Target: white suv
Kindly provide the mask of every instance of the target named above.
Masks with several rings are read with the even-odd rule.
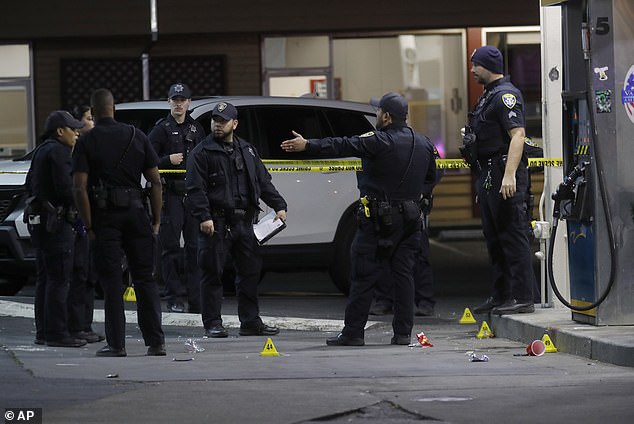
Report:
[[[349,290],[350,245],[356,229],[355,215],[359,196],[355,172],[272,172],[273,183],[288,203],[288,227],[262,246],[264,270],[319,269],[328,269],[333,282],[344,294]],[[237,134],[254,145],[264,160],[303,160],[308,158],[303,154],[289,154],[279,148],[281,141],[292,137],[291,131],[295,130],[307,138],[359,135],[374,129],[375,110],[372,106],[358,103],[309,98],[253,97],[221,97],[193,100],[190,106],[190,113],[209,133],[212,108],[221,101],[232,103],[239,110]],[[130,123],[148,133],[157,121],[167,116],[169,109],[168,101],[145,101],[116,105],[116,117],[118,121]],[[9,222],[0,224],[0,251],[4,249],[2,231],[6,226],[15,228],[20,225],[14,219]]]
[[[11,295],[18,291],[29,279],[35,277],[35,249],[30,243],[28,230],[23,221],[22,214],[24,207],[26,174],[30,166],[30,155],[13,160],[0,160],[0,295]]]

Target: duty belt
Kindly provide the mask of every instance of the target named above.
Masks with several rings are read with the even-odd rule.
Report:
[[[184,195],[186,192],[186,181],[182,179],[166,179],[165,183],[165,187],[169,190],[175,193],[180,195]]]
[[[360,199],[361,208],[363,208],[364,214],[367,218],[387,215],[392,214],[399,214],[405,212],[405,204],[417,204],[420,209],[419,201],[411,200],[399,200],[383,201],[365,196]]]
[[[222,217],[232,222],[235,222],[247,220],[252,220],[254,216],[254,212],[252,210],[248,209],[237,208],[233,209],[229,208],[221,208],[217,209],[213,208],[212,211],[212,217]]]

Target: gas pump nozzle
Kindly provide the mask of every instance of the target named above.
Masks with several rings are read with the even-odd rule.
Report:
[[[573,168],[569,174],[564,177],[563,181],[559,186],[556,192],[552,194],[552,198],[555,202],[553,210],[553,218],[555,218],[555,222],[560,218],[561,212],[561,202],[564,200],[575,200],[575,195],[574,190],[577,179],[585,174],[585,168],[591,163],[588,161],[581,161]]]

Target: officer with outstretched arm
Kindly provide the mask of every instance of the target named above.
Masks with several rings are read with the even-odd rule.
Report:
[[[327,346],[361,346],[365,344],[364,329],[378,279],[386,272],[391,273],[395,292],[392,344],[409,345],[413,324],[414,294],[413,273],[417,255],[421,245],[421,201],[426,183],[434,181],[436,168],[431,144],[425,136],[415,133],[406,123],[408,108],[407,100],[400,94],[391,92],[370,103],[377,107],[376,131],[353,137],[337,137],[307,140],[294,131],[294,138],[282,142],[281,148],[289,153],[305,151],[312,156],[344,157],[355,156],[361,158],[363,171],[357,174],[360,195],[358,228],[351,249],[351,286],[345,313],[345,326],[338,336],[327,339]]]

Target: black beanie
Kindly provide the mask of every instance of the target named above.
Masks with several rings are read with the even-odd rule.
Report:
[[[504,74],[503,58],[501,52],[495,47],[486,45],[479,48],[475,50],[471,57],[471,62],[477,65],[479,65],[497,74]]]

